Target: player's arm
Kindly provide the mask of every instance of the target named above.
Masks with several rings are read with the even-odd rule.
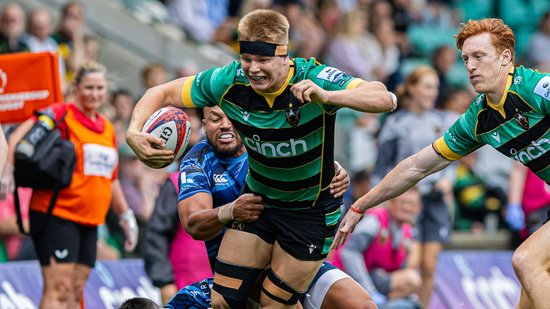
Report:
[[[346,89],[340,90],[325,90],[310,80],[303,80],[290,87],[293,93],[300,102],[315,102],[329,104],[341,107],[347,107],[358,111],[376,113],[393,111],[397,106],[397,100],[394,94],[388,91],[384,84],[376,81],[369,82],[365,81],[360,81],[356,87],[351,86]],[[357,78],[351,82],[359,81]]]
[[[366,194],[360,198],[353,204],[341,223],[332,247],[336,248],[344,242],[348,234],[352,232],[355,226],[362,218],[365,211],[388,200],[400,195],[414,186],[421,180],[429,175],[441,170],[453,162],[439,155],[434,149],[431,144],[416,154],[409,157],[401,162],[381,180],[382,181]]]
[[[166,106],[171,105],[182,108],[184,107],[181,97],[183,87],[186,80],[194,77],[184,77],[160,85],[152,88],[148,89],[141,99],[137,102],[133,110],[127,133],[126,140],[128,144],[134,151],[140,160],[153,166],[152,162],[159,162],[164,163],[173,160],[173,152],[169,150],[156,149],[151,146],[155,145],[159,148],[165,147],[163,141],[153,135],[141,132],[142,127],[149,116],[159,109]]]
[[[234,220],[245,222],[251,222],[257,220],[264,208],[261,197],[251,194],[243,194],[237,200],[219,207],[213,208],[212,196],[205,192],[199,192],[180,201],[178,205],[178,209],[181,222],[186,231],[195,239],[200,240],[207,240],[213,238],[223,229],[224,225]]]
[[[393,170],[389,172],[375,188],[355,202],[353,206],[357,209],[363,211],[369,208],[380,204],[400,195],[414,186],[421,180],[429,175],[441,170],[453,162],[438,155],[431,145],[425,148],[416,154],[409,157],[398,164]]]

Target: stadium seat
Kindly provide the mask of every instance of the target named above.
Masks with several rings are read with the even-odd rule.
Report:
[[[455,42],[454,36],[458,31],[458,29],[452,28],[436,28],[419,25],[413,25],[408,28],[407,35],[412,45],[414,54],[421,57],[429,57],[436,47],[443,45],[449,45],[454,46]]]

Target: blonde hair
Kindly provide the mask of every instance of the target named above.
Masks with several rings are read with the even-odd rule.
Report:
[[[514,58],[515,36],[511,28],[504,23],[502,19],[494,18],[483,18],[485,19],[473,20],[469,20],[461,25],[459,33],[455,36],[456,40],[456,45],[459,50],[461,50],[466,39],[472,36],[483,33],[489,33],[491,38],[491,44],[496,48],[499,53],[507,49],[511,50],[512,62]]]
[[[431,74],[438,76],[437,72],[431,66],[425,65],[420,65],[413,70],[406,78],[403,84],[398,87],[397,94],[399,100],[409,98],[413,95],[407,90],[412,86],[418,84],[422,77],[426,75]]]
[[[104,74],[107,75],[107,71],[105,67],[101,64],[94,61],[85,61],[79,68],[75,75],[73,80],[76,85],[80,84],[84,76],[88,75],[89,74],[99,72]]]
[[[289,30],[290,26],[288,20],[284,15],[272,10],[258,9],[246,14],[240,21],[238,25],[238,35],[239,41],[256,41],[281,45],[287,45],[289,40]]]

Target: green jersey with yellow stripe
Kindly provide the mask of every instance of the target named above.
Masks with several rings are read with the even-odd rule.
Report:
[[[182,101],[186,107],[202,107],[219,105],[232,122],[248,151],[249,171],[246,180],[247,190],[262,196],[267,207],[302,209],[313,207],[332,207],[340,200],[335,200],[329,193],[329,186],[334,175],[334,129],[337,106],[312,102],[302,105],[293,97],[289,87],[302,80],[309,79],[322,88],[330,91],[356,87],[363,80],[352,77],[337,69],[320,64],[313,59],[296,58],[292,60],[289,75],[283,87],[273,94],[253,90],[238,61],[226,66],[206,70],[187,80],[182,89]]]
[[[467,110],[442,137],[434,143],[434,148],[449,160],[457,160],[485,144],[489,144],[503,154],[524,164],[546,182],[550,182],[550,74],[542,73],[521,66],[510,71],[508,76],[505,93],[500,103],[497,107],[483,94],[478,95]]]

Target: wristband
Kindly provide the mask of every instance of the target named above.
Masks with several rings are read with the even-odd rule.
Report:
[[[397,108],[397,98],[395,94],[391,92],[389,92],[391,98],[392,104],[392,109],[389,111],[392,112]]]
[[[218,219],[221,223],[226,224],[234,220],[233,215],[234,203],[230,203],[230,204],[219,207],[218,214]]]
[[[353,206],[351,206],[350,209],[352,211],[359,214],[364,214],[365,212],[365,210],[362,210],[357,208]]]

